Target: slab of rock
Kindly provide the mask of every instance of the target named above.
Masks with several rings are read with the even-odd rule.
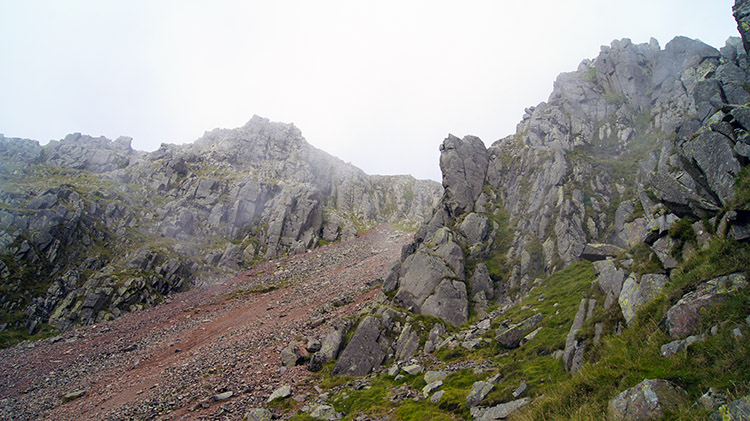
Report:
[[[396,351],[394,356],[396,361],[404,361],[409,359],[414,356],[419,346],[419,339],[417,335],[413,330],[410,324],[406,324],[396,342],[395,347]]]
[[[646,274],[641,277],[639,282],[634,275],[629,276],[623,285],[618,301],[627,324],[630,325],[635,317],[637,310],[643,305],[649,302],[658,296],[663,290],[666,284],[669,280],[666,275],[658,274]]]
[[[79,390],[71,392],[70,392],[62,396],[62,402],[65,403],[78,399],[82,397],[86,394],[86,389],[81,389],[83,390]]]
[[[543,318],[543,316],[540,312],[517,324],[507,327],[503,326],[499,327],[497,331],[496,340],[504,347],[510,349],[519,347],[521,341],[528,332],[539,324]]]
[[[613,303],[617,301],[621,291],[623,282],[627,273],[623,270],[616,267],[613,260],[608,259],[596,262],[594,262],[594,269],[598,276],[595,282],[606,296],[605,303],[605,309],[609,309]]]
[[[580,257],[585,260],[592,261],[599,261],[616,256],[622,253],[624,250],[616,245],[600,243],[587,243],[585,246]]]
[[[272,392],[272,393],[267,400],[267,404],[275,400],[279,399],[283,399],[288,397],[291,396],[292,390],[290,385],[285,385]]]
[[[505,419],[509,417],[514,413],[526,406],[532,401],[529,397],[520,399],[504,403],[493,407],[485,408],[481,408],[477,407],[471,408],[471,415],[474,420],[487,421]]]
[[[252,408],[246,413],[245,417],[247,421],[270,421],[273,419],[273,415],[269,409],[263,408]]]
[[[388,348],[387,339],[383,336],[382,327],[380,321],[377,317],[371,316],[366,316],[360,323],[349,344],[345,347],[336,363],[332,372],[333,375],[341,374],[355,376],[363,376],[370,373],[375,368],[380,366],[385,358],[386,354],[384,350]]]
[[[735,420],[746,420],[750,419],[750,395],[747,396],[723,405],[719,407],[718,411],[711,415],[710,420],[714,421]]]
[[[413,375],[419,374],[423,371],[423,367],[421,365],[417,364],[413,364],[402,367],[402,370],[408,374]]]
[[[735,291],[747,285],[747,278],[744,274],[738,273],[719,277],[700,284],[694,291],[686,294],[674,305],[667,311],[665,322],[666,330],[673,339],[681,338],[693,334],[699,325],[702,315],[702,309],[718,304]]]
[[[491,383],[483,381],[476,381],[472,386],[471,390],[467,396],[466,401],[466,407],[471,408],[476,406],[494,389],[494,385]]]
[[[219,402],[217,401],[222,401],[230,398],[234,395],[232,391],[228,391],[226,392],[220,393],[213,396],[213,400]]]
[[[584,342],[576,339],[577,330],[581,329],[585,320],[586,308],[588,301],[585,297],[581,302],[578,310],[575,316],[569,332],[566,338],[565,348],[563,352],[563,364],[566,371],[576,372],[582,362],[582,358],[584,350]],[[575,367],[575,371],[573,371],[574,365]]]
[[[424,376],[425,383],[430,383],[438,381],[442,381],[446,379],[448,375],[448,372],[442,371],[427,371]]]
[[[622,420],[649,420],[663,417],[665,411],[673,410],[682,405],[687,405],[687,394],[684,390],[668,381],[659,379],[647,379],[635,386],[624,391],[610,401],[608,405],[608,414],[611,419]]]

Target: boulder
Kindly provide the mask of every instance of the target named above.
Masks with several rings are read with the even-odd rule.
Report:
[[[502,326],[498,328],[496,336],[498,343],[504,347],[509,349],[516,348],[520,345],[521,341],[528,332],[539,324],[543,318],[542,313],[538,313],[511,327]]]
[[[644,274],[639,281],[634,274],[629,276],[624,283],[618,301],[627,324],[630,325],[635,317],[637,310],[642,306],[657,297],[662,291],[669,280],[665,275],[659,274]]]
[[[425,383],[427,383],[427,384],[439,381],[443,381],[447,378],[448,374],[448,372],[442,371],[427,371],[424,376]]]
[[[659,379],[647,379],[635,386],[622,392],[610,401],[608,405],[608,414],[611,419],[620,420],[649,420],[663,417],[666,411],[670,411],[687,404],[687,394],[684,390],[668,381]]]
[[[443,382],[442,380],[436,380],[436,381],[429,383],[423,387],[422,392],[424,397],[426,398],[430,396],[431,393],[437,389],[442,386]]]
[[[566,339],[565,348],[563,352],[563,364],[566,371],[577,372],[581,365],[585,345],[583,341],[579,341],[576,337],[577,331],[582,328],[585,318],[586,312],[586,308],[588,301],[585,297],[580,304],[572,325]]]
[[[338,420],[344,417],[342,414],[337,412],[333,406],[328,404],[321,404],[323,405],[318,405],[309,413],[310,417],[317,419],[333,421],[331,420]]]
[[[340,350],[343,339],[343,334],[341,330],[335,329],[325,335],[321,343],[321,348],[319,353],[325,356],[327,360],[332,360],[337,358]]]
[[[686,294],[667,311],[664,323],[668,334],[675,339],[682,338],[694,333],[699,325],[705,309],[723,301],[731,294],[747,285],[747,275],[736,273],[715,278],[700,284],[695,290]]]
[[[476,406],[494,389],[494,385],[491,383],[483,381],[478,381],[473,383],[472,387],[466,399],[466,407],[471,408]]]
[[[373,316],[366,316],[361,322],[351,339],[342,352],[332,371],[332,375],[336,375],[340,374],[352,376],[363,376],[370,373],[374,369],[380,366],[385,358],[386,354],[384,350],[388,348],[387,338],[383,335],[381,323],[379,319]]]

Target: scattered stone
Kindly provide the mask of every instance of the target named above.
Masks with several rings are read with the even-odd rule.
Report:
[[[472,386],[471,390],[467,396],[466,401],[466,407],[471,408],[476,406],[494,389],[494,385],[491,383],[483,381],[476,381]]]
[[[445,393],[445,390],[441,390],[436,392],[430,398],[430,402],[435,403],[435,404],[439,403],[441,399]]]
[[[226,392],[220,393],[213,396],[213,400],[218,402],[219,401],[227,400],[233,396],[233,392],[232,391],[228,391]]]
[[[400,367],[397,365],[399,364],[394,364],[388,369],[387,373],[389,376],[394,377],[400,372]]]
[[[512,394],[514,399],[519,397],[525,392],[527,388],[527,384],[526,382],[522,382],[518,388]]]
[[[275,400],[279,399],[283,399],[288,397],[291,396],[292,390],[290,385],[285,385],[277,389],[271,394],[267,400],[267,404]]]
[[[526,334],[530,330],[540,323],[543,318],[542,313],[538,313],[519,323],[509,327],[503,326],[499,327],[497,331],[496,340],[504,347],[510,349],[518,347],[521,341]]]
[[[471,408],[471,415],[474,420],[487,421],[505,419],[509,417],[514,413],[526,406],[531,402],[531,398],[523,398],[508,402],[493,407],[485,408],[481,408],[477,407]]]
[[[682,405],[688,404],[686,398],[687,394],[683,389],[665,380],[657,379],[647,379],[635,386],[622,392],[610,401],[608,407],[608,414],[611,419],[634,420],[646,420],[664,417],[664,412],[673,410]]]
[[[71,392],[70,392],[66,394],[62,397],[62,402],[65,403],[78,399],[82,397],[86,394],[87,389],[83,389]]]
[[[660,349],[661,355],[666,358],[671,357],[684,350],[694,343],[702,341],[706,338],[702,335],[694,335],[682,340],[676,340],[669,343],[663,345]]]
[[[437,381],[432,382],[423,387],[422,392],[424,397],[427,398],[431,393],[437,389],[442,386],[443,382],[441,380],[437,380]]]

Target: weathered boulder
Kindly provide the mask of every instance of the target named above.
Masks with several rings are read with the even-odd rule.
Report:
[[[627,324],[630,325],[635,317],[637,310],[642,306],[657,297],[662,291],[669,280],[665,275],[659,274],[645,274],[638,280],[635,275],[631,275],[624,282],[618,301]]]
[[[273,415],[269,409],[263,408],[251,408],[245,415],[245,419],[248,421],[270,421],[273,419]]]
[[[700,323],[704,309],[715,305],[726,299],[730,294],[747,285],[747,278],[745,274],[737,273],[712,279],[701,284],[693,291],[686,294],[667,311],[664,323],[667,331],[672,338],[678,339],[695,333]]]
[[[338,420],[344,417],[343,415],[335,410],[335,408],[331,405],[325,404],[320,405],[316,405],[310,413],[310,417],[317,419],[333,421],[331,420]]]
[[[697,342],[699,342],[705,339],[702,335],[694,335],[680,340],[676,340],[663,345],[660,349],[661,356],[666,358],[671,357],[682,351],[687,349],[691,345]]]
[[[500,326],[497,330],[496,339],[501,346],[511,349],[520,346],[521,341],[528,332],[541,322],[543,316],[540,312],[534,315],[517,324],[508,327],[504,325]]]
[[[424,302],[421,308],[421,313],[438,317],[455,326],[463,325],[468,319],[468,302],[465,283],[457,280],[443,279],[435,289],[434,294],[428,297]]]
[[[665,380],[657,379],[647,379],[635,386],[624,391],[610,401],[608,405],[608,414],[610,418],[617,420],[649,420],[664,417],[665,411],[674,410],[679,406],[687,404],[687,393],[679,387]]]
[[[341,374],[353,376],[363,376],[370,373],[373,369],[379,367],[385,358],[386,354],[385,349],[387,349],[389,344],[387,339],[383,333],[381,323],[377,317],[371,316],[366,316],[360,323],[351,340],[342,351],[340,356],[333,369],[332,375],[336,375]]]

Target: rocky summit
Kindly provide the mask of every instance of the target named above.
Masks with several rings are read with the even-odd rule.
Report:
[[[61,330],[104,321],[156,303],[168,294],[189,288],[193,283],[205,283],[250,264],[275,257],[305,252],[322,244],[350,239],[384,221],[412,227],[428,218],[442,190],[438,183],[405,176],[371,176],[308,144],[293,124],[274,123],[255,115],[245,126],[231,130],[215,129],[188,146],[164,145],[150,154],[131,149],[131,138],[106,139],[74,134],[42,146],[33,140],[0,138],[0,153],[4,161],[0,171],[0,273],[4,290],[1,307],[4,330],[27,329],[30,334],[52,327]]]
[[[165,145],[151,154],[132,150],[128,137],[113,141],[76,134],[44,146],[30,140],[1,138],[0,268],[4,350],[0,351],[0,417],[11,419],[75,419],[82,414],[95,419],[521,419],[750,419],[750,36],[750,1],[737,0],[733,10],[739,33],[719,49],[686,37],[640,44],[616,39],[572,72],[560,74],[547,101],[527,109],[515,133],[488,145],[475,136],[448,136],[439,147],[443,185],[402,176],[370,176],[307,144],[295,126],[253,117],[243,128],[210,131],[192,145]]]

